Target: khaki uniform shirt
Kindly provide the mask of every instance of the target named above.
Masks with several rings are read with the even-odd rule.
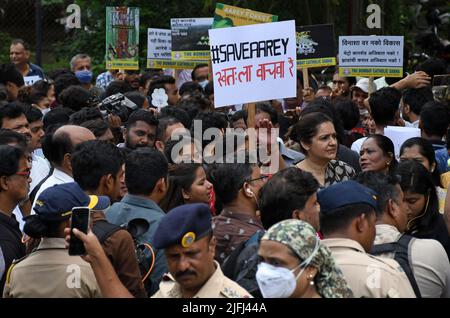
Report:
[[[252,298],[252,296],[243,288],[236,283],[225,276],[221,270],[219,264],[215,261],[216,271],[193,298]],[[155,298],[182,298],[182,295],[180,286],[170,274],[166,274],[160,284],[160,288],[158,292],[151,297]]]
[[[421,294],[422,298],[450,298],[450,264],[446,253],[441,243],[435,240],[429,239],[423,239],[413,238],[410,242],[409,251],[408,251],[411,268]],[[396,242],[400,239],[401,233],[393,226],[386,224],[380,224],[376,226],[376,236],[374,244],[382,244]],[[380,257],[395,258],[393,253],[380,254]]]
[[[101,293],[90,265],[79,256],[69,256],[68,251],[65,247],[65,242],[63,238],[43,238],[36,251],[32,253],[27,257],[13,264],[8,274],[3,295],[6,298],[28,298],[32,297],[43,298],[96,298],[101,297]]]
[[[388,259],[382,259],[367,254],[359,243],[353,240],[344,239],[326,239],[322,241],[331,251],[336,263],[342,271],[346,280],[353,292],[355,297],[384,298],[415,298],[415,295],[406,275],[396,261]]]

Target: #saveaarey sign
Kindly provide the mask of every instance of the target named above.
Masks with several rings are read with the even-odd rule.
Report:
[[[106,69],[122,69],[139,70],[139,8],[135,7],[106,7]]]
[[[213,22],[213,18],[188,18],[184,19],[171,19],[172,43],[172,60],[190,60],[205,61],[209,60],[209,41],[208,30],[211,29]]]
[[[339,72],[340,76],[385,77],[403,77],[403,58],[404,40],[403,36],[339,36]]]
[[[214,87],[215,107],[221,107],[231,105],[292,97],[296,96],[296,54],[295,31],[295,21],[280,22],[259,24],[231,28],[209,29]]]
[[[336,65],[335,49],[334,44],[334,28],[332,24],[320,25],[302,26],[297,28],[297,65],[304,68],[323,67]]]
[[[217,3],[216,6],[214,18],[213,28],[219,28],[241,26],[261,23],[265,23],[274,22],[278,21],[278,16],[259,12],[237,7],[226,5],[221,3]]]

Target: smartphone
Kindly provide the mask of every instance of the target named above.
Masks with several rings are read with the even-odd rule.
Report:
[[[73,229],[75,228],[87,234],[89,224],[90,216],[90,209],[87,207],[75,207],[72,209],[71,222],[70,245],[69,246],[69,255],[83,255],[86,253],[85,248],[83,242],[76,237],[73,233]]]

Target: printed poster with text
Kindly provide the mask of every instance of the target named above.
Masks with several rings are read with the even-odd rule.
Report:
[[[323,25],[318,25],[302,26],[297,28],[297,65],[301,68],[327,67],[336,65],[335,42],[334,28],[332,24],[325,24]]]
[[[213,18],[184,18],[180,19],[171,19],[172,51],[172,60],[184,60],[209,61],[209,39],[208,30],[212,28]]]
[[[339,75],[345,77],[349,76],[372,77],[403,77],[403,60],[404,36],[339,36]]]
[[[222,28],[240,26],[256,24],[263,23],[278,22],[278,16],[259,12],[237,7],[226,5],[221,3],[217,3],[216,6],[214,18],[213,28]]]
[[[106,69],[120,69],[139,70],[139,8],[135,7],[106,7]]]
[[[189,60],[185,61],[176,60],[172,60],[172,46],[171,42],[172,40],[171,33],[171,29],[166,29],[148,28],[147,35],[148,40],[147,57],[147,68],[157,68],[180,69],[192,69],[198,64],[203,62],[194,61]]]
[[[258,24],[231,28],[209,29],[213,73],[215,106],[220,107],[232,105],[292,97],[296,97],[296,54],[295,31],[295,20],[281,22]]]

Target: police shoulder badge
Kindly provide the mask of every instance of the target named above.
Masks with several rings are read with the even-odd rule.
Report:
[[[192,245],[195,241],[196,237],[195,233],[191,232],[189,232],[185,234],[182,239],[181,245],[186,248]]]

